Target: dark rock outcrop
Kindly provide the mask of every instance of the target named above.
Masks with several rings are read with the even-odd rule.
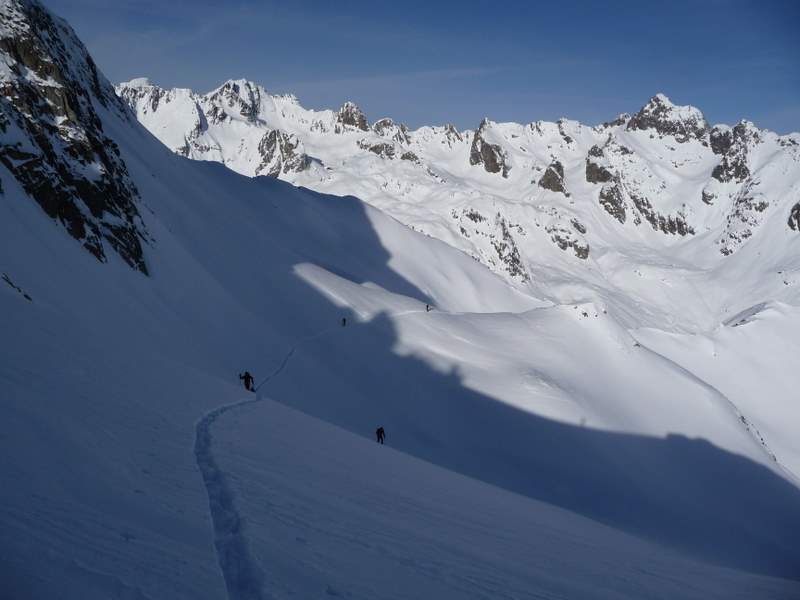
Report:
[[[359,147],[375,154],[384,159],[394,159],[396,151],[393,144],[384,143],[371,144],[363,139],[358,142]]]
[[[444,131],[445,137],[447,141],[450,146],[457,142],[463,142],[463,137],[461,133],[452,124],[448,124],[444,126]]]
[[[695,233],[693,228],[687,222],[684,214],[680,212],[674,215],[664,215],[656,211],[648,199],[635,194],[628,193],[637,211],[655,230],[670,234],[677,234],[682,236]]]
[[[800,201],[793,206],[791,210],[787,221],[788,225],[791,229],[796,231],[800,231]]]
[[[586,181],[590,183],[605,183],[611,181],[613,177],[612,173],[605,167],[592,160],[594,158],[603,158],[603,149],[597,145],[591,147],[585,160],[585,173]]]
[[[262,97],[262,93],[261,87],[248,81],[235,81],[231,80],[226,82],[219,88],[209,96],[209,100],[215,104],[223,104],[236,111],[249,121],[254,122],[258,119]]]
[[[277,130],[271,130],[264,135],[258,144],[258,150],[262,158],[261,162],[255,171],[255,175],[264,175],[277,178],[281,173],[300,172],[308,168],[310,161],[308,157],[300,148],[300,143],[296,136],[286,134]]]
[[[599,201],[606,211],[623,225],[626,221],[628,209],[632,212],[634,224],[638,225],[644,220],[648,222],[654,230],[669,234],[675,234],[683,236],[695,233],[694,229],[689,225],[683,212],[679,211],[675,214],[664,215],[656,210],[647,198],[627,188],[618,177],[611,182],[604,184],[599,197]],[[629,198],[629,204],[625,201]]]
[[[586,234],[587,233],[587,229],[585,225],[584,225],[579,221],[575,218],[571,219],[571,224],[575,230],[582,234]]]
[[[546,169],[545,172],[538,182],[539,187],[555,192],[559,192],[569,197],[569,194],[566,190],[564,179],[564,169],[562,163],[554,159]]]
[[[574,143],[573,139],[566,131],[565,125],[567,121],[562,118],[557,121],[557,126],[559,133],[564,141],[568,146]]]
[[[732,181],[741,183],[750,176],[750,170],[748,166],[748,157],[749,149],[757,143],[760,137],[757,129],[751,124],[743,121],[731,129],[714,128],[710,136],[711,147],[714,152],[722,155],[722,160],[714,169],[712,173],[713,178],[723,183]]]
[[[556,225],[552,225],[544,228],[550,235],[553,242],[562,250],[566,251],[571,248],[577,258],[585,260],[588,259],[590,252],[590,245],[576,236],[573,231]],[[573,220],[573,227],[575,222]],[[585,234],[585,227],[583,232]]]
[[[592,183],[603,183],[611,181],[613,177],[612,173],[607,169],[593,162],[587,157],[586,162],[585,173],[587,182]]]
[[[0,4],[0,22],[13,34],[0,40],[0,60],[8,65],[9,74],[0,84],[0,160],[32,199],[101,262],[107,262],[107,244],[132,268],[147,273],[142,244],[149,239],[137,207],[138,191],[130,177],[117,145],[105,134],[100,114],[101,109],[112,119],[134,122],[129,109],[101,74],[81,42],[65,22],[53,16],[38,3],[14,0]]]
[[[373,124],[372,128],[374,132],[382,137],[391,137],[392,140],[402,144],[406,144],[410,143],[410,137],[408,128],[403,124],[395,124],[393,120],[389,118],[385,118],[377,121]]]
[[[739,190],[733,198],[732,207],[726,218],[726,225],[724,234],[718,242],[720,246],[720,252],[726,256],[732,254],[748,239],[752,236],[764,219],[764,214],[771,204],[758,190],[758,183],[749,179],[746,184]]]
[[[727,127],[714,126],[709,133],[709,143],[713,153],[719,155],[725,155],[733,144],[733,137],[732,130]]]
[[[160,104],[169,97],[169,91],[163,89],[158,86],[153,84],[145,78],[141,78],[119,86],[115,89],[117,93],[134,112],[140,104],[145,112],[156,112]]]
[[[482,164],[485,170],[490,173],[502,173],[502,177],[507,177],[510,167],[507,163],[506,154],[499,145],[486,142],[483,136],[485,131],[489,125],[489,121],[485,118],[481,123],[478,129],[474,134],[470,154],[470,164],[475,165]]]
[[[500,237],[492,236],[491,243],[505,270],[513,277],[525,282],[529,281],[530,278],[521,259],[521,255],[507,224],[506,220],[498,213],[496,217],[496,223],[500,231]]]
[[[608,213],[622,224],[624,224],[627,218],[624,196],[621,189],[621,185],[619,181],[614,181],[609,183],[604,184],[600,192],[599,198],[599,202]]]
[[[337,114],[337,124],[341,126],[338,130],[340,132],[348,128],[352,128],[364,131],[369,131],[368,122],[366,116],[356,104],[348,101],[340,109]]]

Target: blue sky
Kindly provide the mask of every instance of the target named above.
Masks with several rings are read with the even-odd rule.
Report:
[[[800,131],[800,2],[724,0],[606,1],[394,1],[275,2],[267,0],[139,0],[43,0],[53,10],[70,21],[108,77],[115,82],[145,75],[165,87],[180,86],[208,92],[227,79],[244,77],[262,84],[271,92],[294,92],[308,108],[336,108],[349,98],[360,104],[371,120],[387,115],[413,126],[451,122],[462,128],[475,128],[482,117],[523,122],[565,116],[592,124],[607,120],[622,112],[634,112],[659,90],[681,104],[698,105],[711,123],[748,119],[779,132]]]

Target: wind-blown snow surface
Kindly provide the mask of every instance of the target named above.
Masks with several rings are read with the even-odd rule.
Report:
[[[741,417],[724,387],[707,383],[654,340],[630,337],[626,314],[600,301],[554,305],[516,288],[452,246],[416,232],[355,198],[326,196],[268,178],[249,179],[219,165],[178,158],[131,119],[101,105],[91,89],[76,88],[96,109],[105,136],[116,143],[136,192],[136,205],[148,235],[141,248],[147,276],[107,246],[103,263],[33,202],[5,161],[0,162],[0,332],[0,400],[4,422],[0,443],[0,583],[11,598],[189,598],[323,596],[425,595],[503,597],[790,597],[798,595],[800,494],[794,479]],[[264,384],[256,397],[243,391],[235,375],[246,367]],[[391,450],[370,441],[376,426],[384,425]],[[33,3],[1,0],[26,18]]]

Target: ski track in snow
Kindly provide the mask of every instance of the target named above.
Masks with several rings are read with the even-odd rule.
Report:
[[[234,491],[230,488],[225,475],[218,465],[213,455],[211,427],[221,417],[231,411],[267,400],[259,391],[266,384],[282,373],[300,347],[343,328],[337,324],[296,342],[284,356],[278,367],[254,388],[257,397],[220,406],[208,412],[197,422],[194,448],[195,458],[206,488],[214,530],[214,543],[228,595],[229,600],[265,600],[271,597],[265,589],[265,576],[258,562],[251,553],[245,531],[244,522],[236,507]],[[782,466],[761,436],[731,400],[715,387],[671,359],[646,346],[634,338],[641,348],[665,361],[726,401],[737,416],[743,426],[778,466]],[[388,315],[391,319],[427,311],[401,311]]]
[[[221,417],[230,411],[260,402],[266,399],[257,392],[264,385],[276,377],[284,370],[299,347],[340,329],[340,326],[333,326],[299,341],[287,352],[279,366],[255,387],[256,398],[239,401],[218,407],[207,413],[197,422],[194,447],[195,459],[206,487],[214,531],[214,545],[228,594],[229,600],[265,600],[271,597],[265,590],[265,577],[256,559],[252,556],[244,529],[244,522],[235,504],[235,496],[213,455],[211,427]],[[388,315],[394,318],[426,311],[404,311]]]
[[[210,431],[211,425],[221,416],[231,410],[261,400],[256,398],[222,406],[208,413],[197,423],[194,448],[195,458],[206,488],[214,530],[214,543],[227,591],[230,600],[261,600],[267,598],[264,592],[264,576],[257,562],[253,559],[245,536],[243,523],[235,505],[233,492],[230,488],[225,476],[216,463],[211,446],[212,439]]]

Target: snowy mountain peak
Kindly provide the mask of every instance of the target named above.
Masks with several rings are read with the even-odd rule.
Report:
[[[700,139],[707,133],[708,125],[701,111],[693,106],[680,106],[673,103],[666,95],[659,93],[652,97],[648,103],[628,122],[627,130],[655,130],[660,136],[672,136],[679,142],[683,142],[693,139]]]
[[[260,112],[262,98],[267,97],[267,92],[263,87],[244,79],[227,80],[222,86],[208,94],[211,100],[236,111],[242,117],[250,121],[256,121]]]
[[[370,130],[366,116],[360,108],[354,102],[348,101],[342,105],[337,114],[337,123],[345,128],[353,128],[365,131]]]

